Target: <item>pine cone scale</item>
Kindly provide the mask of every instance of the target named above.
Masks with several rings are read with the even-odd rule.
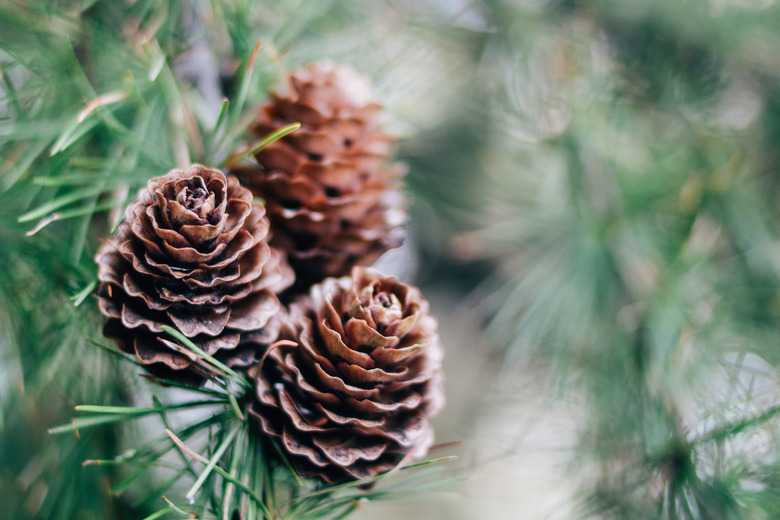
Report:
[[[360,345],[360,349],[372,350],[378,348],[385,350],[391,349],[395,351],[401,352],[401,350],[394,350],[401,340],[395,336],[385,336],[376,329],[374,324],[373,328],[365,319],[351,318],[344,324],[344,332],[350,344],[355,345]],[[374,368],[366,365],[364,368]]]
[[[232,307],[229,324],[231,328],[242,331],[251,331],[263,328],[271,317],[277,314],[281,306],[275,294],[269,291],[259,291],[248,298],[244,298],[241,302]]]
[[[148,308],[155,311],[164,310],[171,306],[175,302],[165,298],[162,292],[155,294],[148,292],[150,289],[154,292],[154,289],[149,287],[141,287],[129,273],[124,273],[121,284],[122,288],[127,295],[133,298],[138,298],[143,299]]]
[[[384,417],[376,418],[378,419],[350,417],[338,414],[335,412],[318,403],[316,406],[319,411],[336,424],[343,425],[355,426],[364,434],[373,434],[380,431],[385,427],[387,422]]]
[[[345,439],[337,434],[331,436],[321,435],[312,438],[313,444],[319,448],[326,457],[339,466],[349,466],[353,465],[360,460],[371,461],[376,461],[385,451],[387,447],[386,442],[363,438],[358,442],[353,438]]]
[[[171,351],[164,352],[153,350],[146,347],[146,345],[153,340],[154,336],[144,334],[140,334],[135,337],[134,346],[134,352],[140,361],[145,364],[161,363],[174,370],[183,370],[187,368],[191,365],[191,360],[184,355]]]
[[[203,351],[210,355],[217,355],[223,351],[230,351],[236,349],[241,342],[241,334],[232,332],[213,337],[207,336],[196,337]]]
[[[159,333],[163,331],[162,327],[158,320],[159,319],[164,319],[162,313],[156,313],[152,314],[157,318],[151,318],[144,316],[127,305],[122,305],[120,313],[121,324],[128,329],[145,328],[145,329],[155,333]]]
[[[416,408],[421,404],[422,400],[419,396],[412,394],[399,399],[388,402],[384,402],[380,400],[368,399],[357,399],[353,397],[347,397],[345,403],[352,408],[359,412],[378,413],[397,412],[403,410],[412,410]]]
[[[295,401],[290,397],[286,390],[279,390],[277,396],[280,407],[291,420],[297,431],[304,432],[322,432],[332,428],[323,427],[328,420],[322,415],[315,415],[311,410],[307,413],[303,411],[297,406]]]
[[[371,388],[367,389],[349,384],[341,377],[332,375],[323,369],[321,363],[316,363],[314,367],[319,382],[328,389],[340,395],[342,394],[352,396],[358,399],[364,399],[373,400],[379,398],[380,392],[377,388]]]
[[[372,369],[376,366],[370,355],[363,353],[358,350],[354,350],[347,346],[339,333],[321,325],[320,330],[324,343],[330,356],[334,358],[340,358],[345,359],[348,363],[359,366],[364,369]]]
[[[355,384],[364,385],[374,385],[380,383],[389,383],[394,381],[408,373],[408,369],[403,366],[399,372],[394,372],[387,368],[378,368],[366,369],[356,364],[352,364],[343,360],[337,364],[338,371]]]
[[[184,224],[179,229],[180,236],[183,236],[193,247],[201,252],[207,251],[213,247],[211,241],[215,240],[221,234],[224,224],[220,225],[204,224],[201,225],[197,224],[193,225],[189,224]],[[230,238],[225,238],[217,246],[227,242]]]
[[[419,343],[417,344],[401,348],[395,348],[393,344],[387,347],[381,346],[371,351],[370,355],[378,365],[391,366],[406,361],[426,347],[425,343]]]
[[[156,301],[153,298],[151,291],[155,291],[161,301],[160,305],[169,305],[173,303],[187,303],[193,305],[200,305],[208,303],[216,305],[231,301],[239,300],[249,295],[252,288],[250,284],[237,284],[229,287],[219,293],[215,293],[211,291],[193,288],[186,292],[177,292],[166,287],[154,287],[142,289],[136,289],[136,293],[131,293],[126,282],[125,289],[129,295],[137,297],[143,298],[151,308],[155,308]],[[124,278],[127,280],[131,277],[127,273]]]
[[[210,336],[215,336],[221,333],[225,328],[229,320],[231,312],[228,305],[222,304],[220,305],[196,306],[182,305],[176,305],[172,306],[166,310],[166,315],[177,329],[183,334],[189,338],[202,334]]]
[[[320,451],[316,450],[301,442],[298,438],[298,431],[294,434],[290,432],[289,428],[286,425],[282,433],[282,440],[287,450],[294,455],[299,455],[305,457],[310,463],[323,468],[329,466],[329,461]],[[300,472],[306,476],[308,476],[306,472]]]
[[[252,288],[257,291],[262,290],[269,290],[276,294],[282,292],[289,284],[289,276],[290,269],[288,265],[284,254],[276,248],[269,248],[270,253],[266,262],[267,268],[264,276],[256,276],[252,282]],[[253,270],[250,268],[245,271],[247,274],[247,282]]]

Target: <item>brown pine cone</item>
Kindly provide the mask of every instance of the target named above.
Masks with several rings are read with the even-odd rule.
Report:
[[[164,176],[151,179],[128,208],[115,236],[104,243],[97,255],[99,284],[96,294],[101,312],[108,317],[103,334],[113,339],[123,351],[132,353],[155,374],[195,382],[202,380],[202,368],[191,358],[173,351],[157,339],[165,324],[180,331],[207,353],[231,366],[245,366],[255,361],[256,343],[267,344],[275,339],[278,326],[272,319],[281,308],[276,294],[292,284],[294,276],[282,253],[266,243],[269,226],[262,207],[253,204],[252,193],[239,185],[237,178],[226,178],[221,171],[194,164],[186,171],[175,169]]]
[[[264,199],[274,234],[272,243],[287,252],[289,262],[296,271],[297,285],[305,292],[310,285],[330,276],[345,276],[354,265],[369,265],[384,252],[400,245],[403,235],[402,225],[406,218],[404,197],[399,190],[400,178],[404,171],[399,165],[386,166],[394,139],[379,130],[384,115],[380,105],[370,100],[370,85],[350,68],[329,63],[318,63],[290,73],[288,93],[275,93],[260,110],[252,131],[259,137],[294,122],[301,122],[300,129],[260,151],[255,157],[262,167],[238,167],[235,172],[254,193]]]
[[[437,333],[437,322],[429,313],[428,304],[417,288],[404,285],[394,278],[386,278],[371,270],[354,268],[350,277],[330,278],[312,287],[310,295],[293,304],[280,332],[280,338],[293,341],[298,346],[279,345],[269,351],[265,360],[250,369],[249,374],[257,383],[257,397],[251,412],[259,418],[264,431],[280,438],[294,467],[301,475],[318,477],[330,483],[375,476],[394,467],[405,458],[425,455],[434,435],[428,419],[443,406],[441,363],[442,353]]]

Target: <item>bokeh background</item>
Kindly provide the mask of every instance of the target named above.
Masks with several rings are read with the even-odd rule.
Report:
[[[190,130],[215,122],[223,96],[244,97],[248,108],[262,101],[283,72],[323,58],[349,64],[371,78],[392,119],[386,128],[400,137],[397,157],[409,166],[410,219],[406,244],[379,260],[380,269],[420,286],[438,317],[445,351],[447,408],[436,420],[438,447],[431,456],[455,455],[433,480],[385,501],[363,503],[352,518],[543,519],[771,519],[780,517],[779,399],[780,251],[778,216],[780,178],[780,5],[774,0],[496,0],[98,1],[0,1],[0,518],[44,519],[144,518],[160,507],[136,488],[117,497],[109,490],[128,475],[126,467],[81,466],[84,459],[113,458],[160,424],[117,425],[72,436],[50,437],[46,429],[70,421],[74,404],[148,404],[152,392],[133,369],[104,350],[95,303],[87,296],[96,271],[92,258],[100,237],[108,234],[121,209],[147,178],[165,173],[186,155],[201,161],[224,161],[230,139],[197,141]],[[258,39],[263,41],[250,82],[241,73]],[[86,103],[102,96],[103,104],[83,117]],[[241,117],[230,121],[241,135]]]

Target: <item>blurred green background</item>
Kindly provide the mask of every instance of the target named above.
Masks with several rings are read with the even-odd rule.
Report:
[[[281,72],[324,58],[348,64],[370,77],[393,119],[386,128],[400,137],[397,156],[411,167],[406,181],[412,200],[408,242],[379,261],[383,271],[420,286],[438,317],[444,346],[448,406],[436,420],[437,442],[458,442],[431,453],[459,457],[444,469],[457,483],[363,506],[353,518],[628,519],[780,519],[780,448],[778,436],[780,336],[778,210],[780,184],[780,6],[775,0],[492,0],[102,1],[0,1],[0,519],[144,518],[160,505],[140,502],[141,490],[115,497],[109,491],[127,472],[121,467],[81,467],[84,459],[115,457],[157,424],[90,430],[77,438],[48,436],[45,429],[70,421],[74,404],[148,404],[149,390],[132,367],[99,348],[101,320],[88,293],[96,271],[91,256],[140,185],[188,159],[214,165],[222,162],[247,125],[242,113],[232,110],[220,135],[209,134],[225,97],[250,112],[278,82]],[[257,41],[262,40],[253,75],[243,72]],[[88,102],[101,97],[105,103],[84,115]]]

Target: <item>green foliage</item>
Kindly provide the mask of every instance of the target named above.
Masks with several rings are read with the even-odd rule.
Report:
[[[773,476],[778,456],[777,362],[779,273],[775,250],[779,239],[773,114],[763,108],[775,106],[774,77],[780,69],[775,60],[756,62],[756,55],[776,46],[776,36],[761,37],[779,12],[776,5],[761,7],[725,2],[633,2],[558,2],[532,13],[497,2],[499,30],[490,39],[488,60],[504,64],[509,79],[495,77],[496,115],[492,117],[497,135],[485,153],[486,174],[496,182],[485,201],[485,227],[455,242],[466,257],[491,257],[499,266],[491,283],[489,331],[505,345],[505,368],[532,358],[546,359],[583,399],[588,412],[576,456],[584,473],[583,518],[773,518],[780,504]],[[542,25],[529,33],[527,16]],[[762,52],[745,43],[761,41]]]
[[[401,135],[415,136],[402,143],[424,278],[465,289],[483,296],[487,336],[498,346],[504,372],[533,359],[553,367],[558,384],[581,402],[586,415],[574,458],[583,475],[580,515],[589,518],[775,518],[780,510],[778,451],[778,221],[780,116],[778,6],[773,2],[643,0],[430,2],[248,1],[0,1],[0,371],[0,492],[10,500],[0,515],[7,518],[176,517],[182,511],[230,519],[233,509],[246,507],[246,517],[342,517],[366,501],[395,495],[392,483],[370,489],[313,487],[287,497],[295,478],[270,442],[251,434],[241,378],[212,366],[224,383],[202,390],[191,410],[174,411],[166,389],[139,385],[129,362],[97,348],[100,326],[91,297],[96,239],[111,232],[127,202],[148,178],[195,161],[218,167],[230,162],[256,106],[278,80],[281,70],[325,57],[357,65],[377,78]],[[71,424],[72,407],[80,403],[114,408],[81,408]],[[59,425],[62,435],[51,438],[43,432]],[[217,410],[198,401],[217,400]]]

